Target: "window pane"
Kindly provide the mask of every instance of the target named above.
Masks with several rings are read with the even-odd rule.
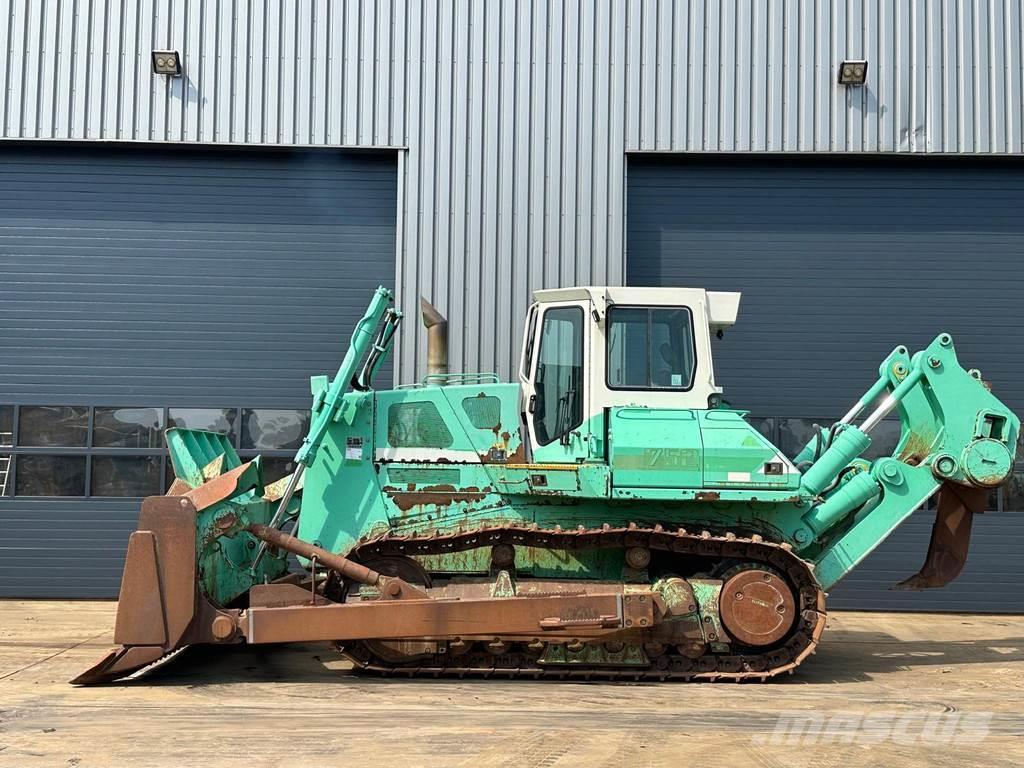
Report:
[[[13,406],[5,405],[0,405],[0,446],[13,446]]]
[[[237,409],[231,409],[172,408],[169,411],[169,426],[190,429],[211,431],[229,435],[231,442],[235,443],[236,435]]]
[[[13,488],[10,479],[10,471],[14,458],[9,455],[4,455],[0,454],[0,497],[9,496],[13,495]]]
[[[241,445],[243,449],[297,449],[308,431],[310,418],[309,411],[265,409],[242,409],[242,426]]]
[[[650,310],[651,315],[650,336],[650,383],[652,387],[680,389],[690,388],[694,366],[693,342],[689,310],[682,308],[660,308]]]
[[[647,387],[647,311],[642,309],[613,309],[608,312],[610,317],[608,343],[608,382],[611,387]]]
[[[582,339],[583,311],[578,306],[548,310],[544,312],[536,376],[536,399],[534,405],[534,421],[537,437],[541,444],[549,443],[579,426],[582,420],[583,343]]]
[[[655,389],[686,389],[691,386],[695,362],[691,315],[687,308],[612,308],[608,314],[607,378],[609,386],[616,388]]]
[[[1008,482],[1003,489],[1004,496],[1003,501],[1004,506],[1002,511],[1020,512],[1024,512],[1024,467],[1017,467],[1011,474]]]
[[[263,481],[265,485],[272,483],[281,478],[294,472],[296,466],[294,461],[290,458],[274,457],[262,457],[262,463]]]
[[[19,428],[18,443],[23,446],[42,447],[83,447],[87,445],[88,420],[89,410],[87,406],[20,406],[19,411]]]
[[[94,413],[93,446],[100,447],[156,448],[162,446],[163,409],[151,408],[126,408],[96,407]]]
[[[17,457],[15,494],[21,496],[83,496],[85,492],[85,472],[86,460],[84,456],[22,455]]]
[[[531,372],[533,359],[533,348],[535,333],[536,321],[538,310],[537,305],[535,304],[530,306],[528,313],[527,327],[525,339],[524,352],[521,371],[523,378],[528,378]]]
[[[751,425],[774,445],[776,444],[775,425],[775,419],[772,417],[755,417],[747,416],[746,419]]]
[[[116,496],[137,497],[160,494],[161,459],[157,456],[137,457],[103,456],[92,456],[92,479],[90,492],[92,496]]]

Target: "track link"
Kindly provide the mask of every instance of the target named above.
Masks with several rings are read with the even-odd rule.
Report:
[[[769,567],[787,579],[797,595],[799,614],[789,634],[773,647],[758,649],[736,649],[728,653],[709,651],[695,659],[668,651],[652,653],[647,645],[650,666],[643,668],[619,668],[588,666],[540,666],[536,652],[512,650],[498,655],[487,652],[480,642],[459,655],[440,655],[404,664],[391,663],[377,657],[363,644],[341,647],[358,669],[383,675],[445,677],[485,677],[543,679],[655,681],[684,680],[761,681],[792,670],[814,652],[826,624],[825,596],[814,577],[811,565],[794,554],[789,546],[766,541],[760,536],[743,537],[730,533],[715,535],[705,530],[695,534],[683,529],[668,529],[660,525],[646,528],[632,523],[626,527],[578,528],[571,530],[541,528],[535,525],[483,527],[467,532],[404,536],[389,534],[359,542],[348,555],[356,561],[385,556],[437,555],[502,544],[572,551],[643,546],[652,550],[704,557],[711,560],[734,559]]]

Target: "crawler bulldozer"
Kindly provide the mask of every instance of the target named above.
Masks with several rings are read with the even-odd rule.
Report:
[[[424,301],[429,373],[420,384],[376,391],[371,384],[391,350],[402,317],[389,290],[377,289],[335,375],[311,378],[311,423],[288,477],[266,484],[260,458],[243,463],[224,434],[170,428],[165,438],[176,477],[167,495],[143,500],[138,526],[129,541],[114,634],[117,647],[73,682],[89,685],[140,674],[189,644],[332,642],[362,671],[404,675],[655,680],[765,680],[794,669],[816,650],[826,623],[826,593],[933,495],[936,520],[923,568],[898,586],[909,590],[940,587],[958,576],[967,556],[972,517],[985,509],[986,495],[1010,477],[1020,422],[990,391],[978,371],[961,368],[948,332],[913,354],[900,345],[881,362],[874,382],[839,421],[819,429],[796,455],[786,455],[725,400],[712,367],[712,339],[737,320],[740,293],[680,288],[581,287],[538,291],[528,312],[517,381],[503,382],[493,375],[448,372],[445,318]],[[874,428],[895,413],[902,431],[892,455],[866,459]]]

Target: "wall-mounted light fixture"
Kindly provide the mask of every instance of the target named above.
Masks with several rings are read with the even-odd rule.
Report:
[[[180,57],[178,52],[173,50],[156,50],[152,52],[152,69],[155,74],[164,75],[175,77],[181,76],[182,72]]]
[[[846,60],[841,62],[839,69],[838,82],[840,85],[853,86],[865,85],[868,63],[866,60]]]

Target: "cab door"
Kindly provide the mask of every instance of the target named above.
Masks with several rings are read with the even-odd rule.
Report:
[[[568,302],[561,304],[539,304],[533,330],[532,344],[527,349],[528,374],[524,389],[525,419],[530,439],[534,463],[578,463],[587,458],[590,438],[589,401],[587,367],[589,302]]]

